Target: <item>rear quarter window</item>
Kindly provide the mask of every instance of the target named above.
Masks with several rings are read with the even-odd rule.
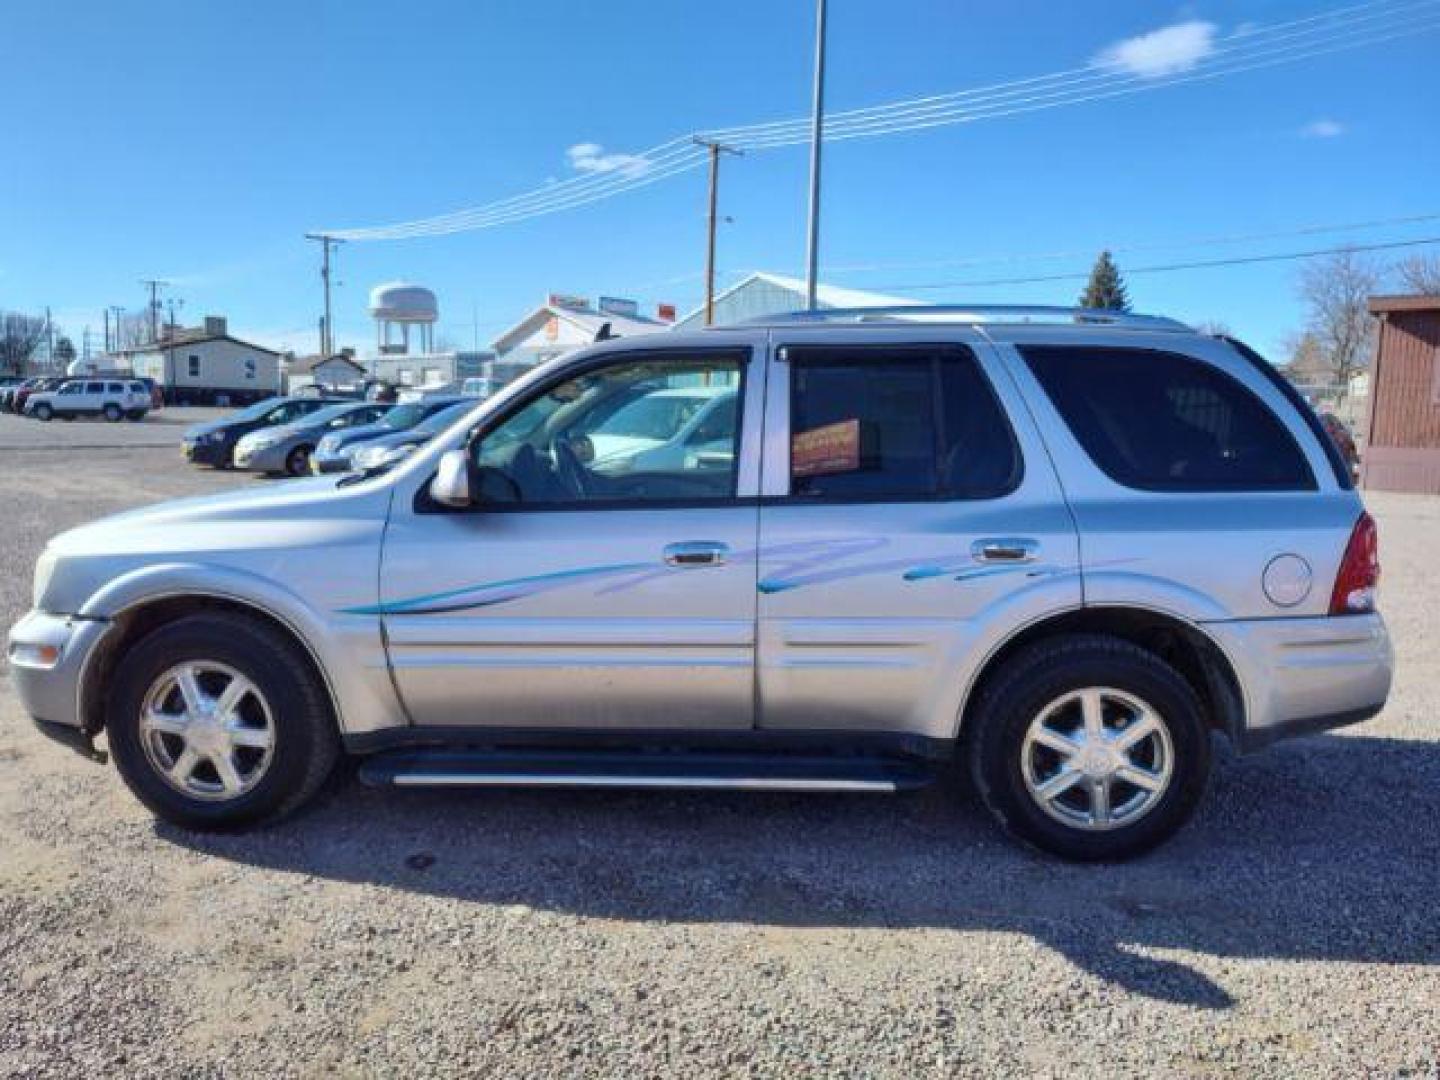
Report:
[[[1019,351],[1078,442],[1099,468],[1118,483],[1141,490],[1190,492],[1314,490],[1317,484],[1306,459],[1284,424],[1257,395],[1220,369],[1190,356],[1155,350],[1069,346],[1027,346]]]

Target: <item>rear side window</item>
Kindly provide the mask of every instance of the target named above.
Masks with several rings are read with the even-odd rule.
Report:
[[[1254,393],[1222,371],[1195,358],[1153,350],[1068,347],[1022,347],[1024,359],[1085,451],[1110,478],[1131,488],[1159,491],[1313,490],[1317,485],[1305,457],[1284,425]]]
[[[785,354],[791,365],[791,495],[798,498],[886,501],[998,498],[1017,487],[1022,464],[1013,434],[1001,408],[973,355],[961,346],[789,347]]]

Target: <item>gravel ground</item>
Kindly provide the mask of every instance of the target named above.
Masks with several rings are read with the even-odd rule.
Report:
[[[1012,847],[971,804],[939,788],[904,797],[811,797],[571,793],[381,793],[360,787],[348,772],[314,810],[266,833],[212,838],[154,824],[114,775],[32,732],[5,680],[0,700],[0,1075],[627,1075],[1440,1075],[1440,739],[1440,577],[1433,572],[1440,499],[1376,495],[1386,574],[1384,604],[1401,658],[1396,692],[1382,717],[1345,733],[1300,740],[1243,760],[1222,753],[1212,794],[1195,824],[1150,858],[1118,867],[1066,866]],[[7,626],[27,605],[32,562],[49,534],[107,512],[172,496],[258,481],[185,468],[172,450],[127,441],[160,425],[40,425],[0,416],[0,622]],[[29,429],[51,432],[51,450],[15,450]]]
[[[112,448],[178,446],[187,427],[217,418],[233,410],[192,407],[170,407],[147,414],[143,421],[110,423],[102,419],[55,420],[44,422],[11,414],[0,414],[0,452],[31,450],[50,452],[55,448],[95,451]]]

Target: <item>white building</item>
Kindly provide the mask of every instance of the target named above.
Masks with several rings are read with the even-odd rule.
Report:
[[[281,393],[280,353],[229,335],[225,317],[207,316],[201,328],[165,328],[159,341],[115,352],[113,367],[130,369],[136,376],[151,378],[161,388],[167,403],[196,405],[245,404]]]
[[[716,294],[714,302],[714,325],[725,325],[781,313],[802,310],[807,307],[807,289],[803,280],[766,272],[755,272],[729,288]],[[923,304],[927,302],[860,290],[822,284],[817,285],[817,306],[821,308],[859,308]],[[697,329],[705,326],[705,309],[703,305],[676,323],[676,329]]]
[[[367,379],[367,373],[363,365],[357,362],[346,349],[339,354],[328,357],[317,355],[290,358],[284,365],[285,391],[292,394],[306,387],[317,386],[331,390],[342,389],[351,390],[363,387]]]
[[[650,318],[639,314],[637,305],[630,301],[602,297],[594,307],[584,298],[552,293],[544,303],[528,314],[493,342],[495,378],[503,384],[526,370],[596,341],[604,329],[609,337],[628,337],[666,331],[672,324],[659,318]]]

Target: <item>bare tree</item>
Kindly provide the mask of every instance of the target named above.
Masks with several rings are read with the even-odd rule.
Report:
[[[0,373],[18,375],[24,374],[25,367],[44,336],[48,326],[46,318],[42,316],[33,316],[18,312],[5,311],[0,313]]]
[[[1215,319],[1206,319],[1195,324],[1195,330],[1202,334],[1214,337],[1229,337],[1233,336],[1231,328],[1225,322]]]
[[[1368,310],[1368,298],[1377,291],[1382,276],[1377,267],[1358,253],[1348,250],[1306,262],[1299,275],[1299,293],[1307,309],[1304,333],[1310,338],[1326,373],[1336,386],[1341,400],[1345,398],[1352,376],[1367,366],[1373,353],[1376,325]]]
[[[1440,256],[1417,256],[1406,259],[1396,268],[1405,292],[1421,295],[1432,296],[1440,295]]]

